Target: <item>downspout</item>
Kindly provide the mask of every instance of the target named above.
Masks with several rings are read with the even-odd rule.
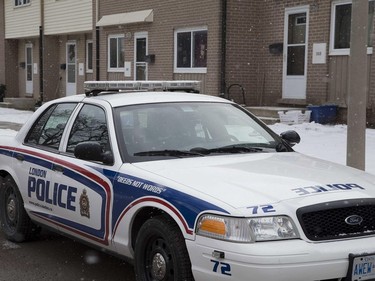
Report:
[[[100,41],[100,31],[98,26],[96,26],[97,21],[98,23],[99,17],[99,2],[100,1],[96,0],[96,16],[95,20],[96,32],[96,41],[95,39],[96,45],[96,80],[99,81],[100,79]]]
[[[222,0],[221,3],[222,20],[221,25],[221,42],[222,40],[221,49],[221,78],[221,96],[227,98],[226,83],[226,37],[227,17],[227,0]]]
[[[41,0],[41,6],[40,4],[41,13],[41,17],[40,21],[41,25],[39,27],[39,91],[40,99],[37,103],[36,105],[39,106],[43,104],[44,98],[44,68],[43,66],[44,62],[43,58],[44,38],[44,30],[43,32],[44,26],[44,0]]]
[[[99,38],[100,34],[99,29],[99,27],[96,27],[96,80],[99,81],[100,79],[100,64],[99,66],[100,60],[100,52],[99,47],[100,49]]]

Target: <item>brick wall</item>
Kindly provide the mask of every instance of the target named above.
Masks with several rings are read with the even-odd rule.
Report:
[[[0,1],[0,84],[5,84],[5,55],[4,44],[5,30],[4,11],[4,1]]]
[[[63,46],[61,41],[58,36],[44,36],[44,70],[43,77],[45,81],[43,91],[44,101],[48,101],[60,97],[64,95],[61,89],[63,83],[62,78],[60,71],[60,63],[62,63],[60,60],[60,51]]]
[[[308,42],[306,103],[320,103],[328,101],[329,65],[329,58],[328,54],[330,30],[330,19],[331,5],[330,1],[300,0],[276,1],[272,0],[254,1],[228,0],[228,16],[227,85],[238,82],[246,88],[246,104],[251,105],[277,105],[282,96],[283,62],[283,54],[270,54],[269,45],[284,42],[284,27],[285,9],[303,6],[309,6]],[[327,43],[327,64],[312,64],[312,49],[314,43]],[[241,101],[240,93],[237,89],[233,94],[236,101]]]
[[[92,38],[92,34],[77,34],[73,35],[53,36],[45,36],[44,59],[44,101],[52,100],[61,97],[66,96],[66,81],[67,69],[61,69],[61,65],[66,63],[66,42],[71,41],[76,43],[76,56],[77,61],[76,68],[76,74],[77,94],[84,93],[84,81],[89,80],[93,80],[92,74],[87,75],[84,67],[84,75],[79,75],[79,64],[83,63],[86,68],[86,64],[86,40]]]
[[[4,41],[5,57],[5,61],[6,69],[5,78],[7,90],[6,93],[6,97],[19,97],[18,91],[19,89],[18,66],[19,68],[18,59],[18,41],[16,40],[10,40],[8,39]]]
[[[131,38],[125,39],[125,61],[132,61],[132,77],[127,79],[134,79],[134,71],[133,67],[134,59],[134,33],[144,31],[148,32],[148,48],[149,54],[155,54],[155,64],[149,64],[149,80],[157,80],[190,79],[198,77],[205,83],[205,92],[211,94],[218,95],[220,88],[220,71],[221,37],[220,30],[221,26],[220,17],[220,1],[216,0],[198,1],[199,0],[186,1],[182,0],[168,1],[162,0],[148,1],[144,0],[134,1],[122,1],[110,0],[100,4],[100,16],[121,13],[149,9],[154,9],[154,21],[151,23],[133,24],[125,25],[120,27],[116,26],[105,27],[100,30],[100,79],[125,80],[123,73],[107,73],[107,39],[109,34],[132,34]],[[179,28],[192,27],[208,26],[208,60],[207,73],[203,75],[191,74],[174,74],[173,68],[174,42],[174,30]]]
[[[227,30],[226,53],[226,81],[227,89],[230,88],[229,94],[229,98],[237,102],[244,103],[240,86],[231,86],[237,84],[241,85],[245,91],[245,104],[255,104],[258,98],[258,78],[257,74],[259,69],[259,64],[257,58],[259,54],[259,49],[262,45],[259,39],[261,30],[260,30],[258,10],[258,1],[229,0],[227,3]]]

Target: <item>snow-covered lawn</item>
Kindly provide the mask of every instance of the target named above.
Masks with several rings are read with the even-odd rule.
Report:
[[[346,165],[347,125],[323,125],[315,123],[306,123],[295,125],[287,125],[278,123],[270,126],[277,134],[289,130],[295,130],[300,134],[301,138],[300,144],[295,145],[294,149],[299,152],[322,159]],[[366,171],[375,175],[375,129],[366,129]]]

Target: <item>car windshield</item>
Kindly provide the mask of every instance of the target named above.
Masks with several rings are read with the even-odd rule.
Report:
[[[264,126],[257,122],[245,111],[231,104],[221,103],[210,103],[199,102],[195,103],[171,103],[136,105],[116,108],[115,115],[117,133],[121,150],[126,158],[136,161],[140,161],[170,158],[215,155],[219,154],[250,153],[274,151],[278,142]]]

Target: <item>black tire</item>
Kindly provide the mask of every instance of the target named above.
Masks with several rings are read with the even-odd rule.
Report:
[[[22,242],[27,241],[32,239],[39,233],[40,229],[31,221],[24,208],[24,203],[21,195],[16,184],[11,176],[7,176],[4,178],[0,176],[0,216],[1,228],[7,239],[14,242]]]
[[[163,216],[148,219],[141,227],[136,240],[135,249],[135,272],[137,281],[190,281],[194,280],[191,270],[191,264],[186,247],[185,240],[179,228],[173,220]]]

